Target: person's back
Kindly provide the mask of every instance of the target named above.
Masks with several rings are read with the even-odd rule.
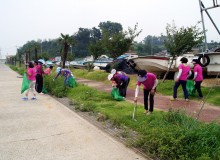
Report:
[[[184,64],[180,64],[179,69],[182,69],[182,73],[179,78],[179,80],[187,80],[190,69],[191,70],[189,65]]]
[[[203,74],[202,67],[198,64],[196,64],[194,68],[194,73],[197,72],[197,77],[196,75],[195,81],[203,81]]]
[[[36,66],[36,70],[37,74],[38,74],[42,76],[43,74],[43,69],[41,64],[39,64]]]
[[[44,74],[49,75],[50,74],[52,69],[53,69],[53,66],[51,66],[49,67],[44,70]]]
[[[36,69],[34,68],[28,68],[27,72],[28,72],[27,78],[29,79],[27,80],[34,81],[36,80]]]

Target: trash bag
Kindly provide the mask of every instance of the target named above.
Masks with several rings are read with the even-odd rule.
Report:
[[[28,89],[29,89],[29,79],[28,81],[27,76],[25,72],[23,76],[23,77],[21,90],[21,94]]]
[[[111,92],[111,94],[112,98],[118,101],[120,101],[124,100],[124,97],[121,96],[117,88],[115,87],[114,86]]]
[[[42,93],[47,94],[48,94],[48,92],[43,84]]]
[[[76,86],[76,81],[74,77],[72,75],[68,82],[69,87],[73,87],[72,88]]]
[[[191,96],[196,96],[196,92],[194,82],[193,80],[187,80],[186,86],[187,92],[188,90],[188,95]]]

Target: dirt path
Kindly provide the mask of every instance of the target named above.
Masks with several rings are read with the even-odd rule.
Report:
[[[198,114],[203,103],[203,101],[199,101],[191,100],[188,102],[184,101],[186,100],[181,99],[177,101],[170,101],[171,96],[164,96],[156,93],[155,98],[155,109],[158,110],[168,111],[170,108],[175,109],[181,109],[185,110],[188,115],[192,117],[197,118],[201,121],[207,122],[216,121],[220,124],[220,108],[211,105],[206,103],[203,107],[203,109],[198,118]],[[77,82],[80,83],[96,88],[96,89],[104,91],[110,93],[112,89],[111,85],[107,85],[101,82],[94,81],[85,79],[77,78]],[[135,90],[133,89],[128,89],[127,91],[127,95],[126,100],[132,102],[133,102]],[[143,93],[139,91],[139,103],[143,105]]]

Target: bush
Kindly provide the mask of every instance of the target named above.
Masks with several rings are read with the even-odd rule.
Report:
[[[59,98],[66,97],[67,93],[69,88],[64,85],[64,78],[62,77],[57,78],[54,82],[53,80],[53,76],[51,75],[49,76],[44,76],[44,86],[48,92],[52,95],[59,97]]]

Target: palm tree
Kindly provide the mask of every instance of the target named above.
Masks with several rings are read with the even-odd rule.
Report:
[[[65,62],[67,58],[67,54],[71,44],[73,46],[75,43],[74,39],[72,38],[74,37],[72,37],[67,34],[65,35],[61,33],[61,36],[58,40],[61,45],[62,43],[62,53],[63,51],[62,60],[62,67],[65,68]]]

